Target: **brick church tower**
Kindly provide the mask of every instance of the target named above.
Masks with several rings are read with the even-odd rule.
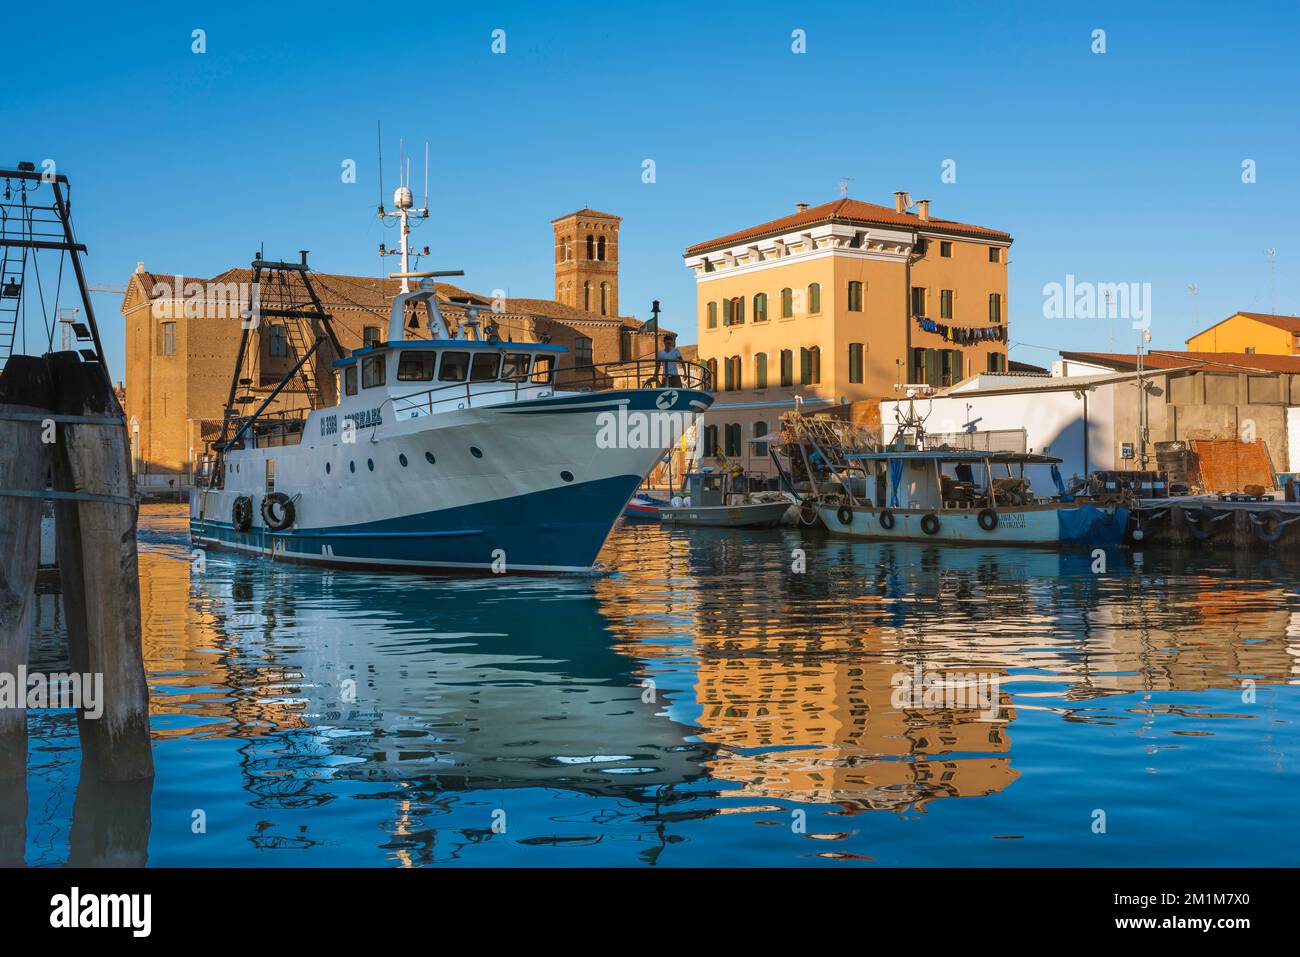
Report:
[[[585,208],[552,221],[555,235],[555,301],[601,315],[618,316],[618,234],[621,217]]]

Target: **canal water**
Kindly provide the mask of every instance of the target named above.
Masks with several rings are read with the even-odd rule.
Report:
[[[145,507],[140,527],[145,659],[151,691],[157,779],[149,786],[82,786],[73,713],[33,711],[25,863],[34,866],[104,862],[169,866],[647,866],[1294,865],[1300,860],[1297,657],[1300,652],[1300,564],[1211,553],[1088,556],[1042,551],[854,543],[790,529],[740,531],[619,526],[600,557],[610,573],[591,577],[430,578],[312,570],[190,550],[182,507]],[[66,667],[57,602],[44,600],[33,668]]]

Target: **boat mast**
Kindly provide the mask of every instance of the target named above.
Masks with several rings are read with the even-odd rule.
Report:
[[[400,226],[400,244],[397,250],[388,250],[384,244],[380,244],[380,255],[399,255],[401,263],[399,276],[401,280],[401,290],[403,294],[411,292],[410,281],[411,276],[410,259],[412,252],[410,245],[410,218],[429,219],[428,196],[428,146],[426,142],[425,171],[425,199],[422,207],[415,210],[410,183],[409,159],[404,160],[399,146],[399,185],[393,195],[393,211],[387,211],[382,202],[382,183],[381,187],[381,199],[377,214],[380,219],[398,219]],[[424,254],[429,253],[426,246]]]

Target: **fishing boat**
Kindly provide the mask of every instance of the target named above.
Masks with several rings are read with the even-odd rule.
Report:
[[[826,442],[827,429],[819,442],[795,417],[783,424],[795,437],[786,443],[786,451],[805,456],[805,472],[814,477],[813,492],[800,507],[803,513],[813,512],[832,534],[868,539],[973,544],[1057,546],[1062,545],[1119,545],[1128,529],[1131,508],[1122,500],[1099,501],[1066,493],[1058,469],[1062,459],[1030,451],[996,450],[977,433],[964,433],[961,447],[929,440],[913,409],[887,447],[872,449],[836,447]],[[1025,471],[1027,466],[1047,466],[1058,491],[1054,495],[1036,495]]]
[[[244,364],[252,332],[244,331],[210,483],[191,494],[190,525],[195,546],[231,549],[276,560],[338,567],[515,572],[570,572],[590,570],[613,525],[647,474],[667,448],[652,441],[606,442],[609,417],[695,416],[713,403],[703,368],[683,362],[681,386],[659,387],[653,371],[636,362],[562,368],[563,347],[551,343],[504,341],[483,331],[472,308],[454,336],[439,308],[434,278],[460,272],[414,273],[402,270],[403,291],[393,299],[385,338],[346,354],[322,309],[295,304],[281,311],[261,305],[261,314],[300,317],[309,312],[317,328],[314,344],[290,334],[299,362],[251,415],[241,411],[238,395],[253,379]],[[332,348],[343,357],[332,362],[334,402],[309,409],[267,410],[284,388],[306,375],[312,355]],[[294,270],[310,290],[305,254],[302,265],[254,261],[254,285],[263,270]],[[411,328],[428,338],[408,338]]]
[[[665,524],[716,527],[769,527],[779,525],[791,506],[791,501],[780,492],[754,493],[743,487],[743,477],[724,472],[714,472],[708,468],[687,474],[685,485],[687,493],[686,497],[674,497],[670,504],[660,508],[660,520]]]

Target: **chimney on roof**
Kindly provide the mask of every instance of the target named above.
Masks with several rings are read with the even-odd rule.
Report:
[[[135,274],[143,274],[145,271],[145,265],[143,261],[138,261],[135,270]]]
[[[929,199],[917,200],[918,214],[919,221],[929,221],[929,206],[931,201]]]
[[[795,204],[796,212],[803,212],[808,210],[809,206],[808,203],[800,202]]]
[[[895,208],[896,212],[901,213],[905,212],[907,207],[907,198],[908,194],[904,191],[894,191],[895,200]]]

